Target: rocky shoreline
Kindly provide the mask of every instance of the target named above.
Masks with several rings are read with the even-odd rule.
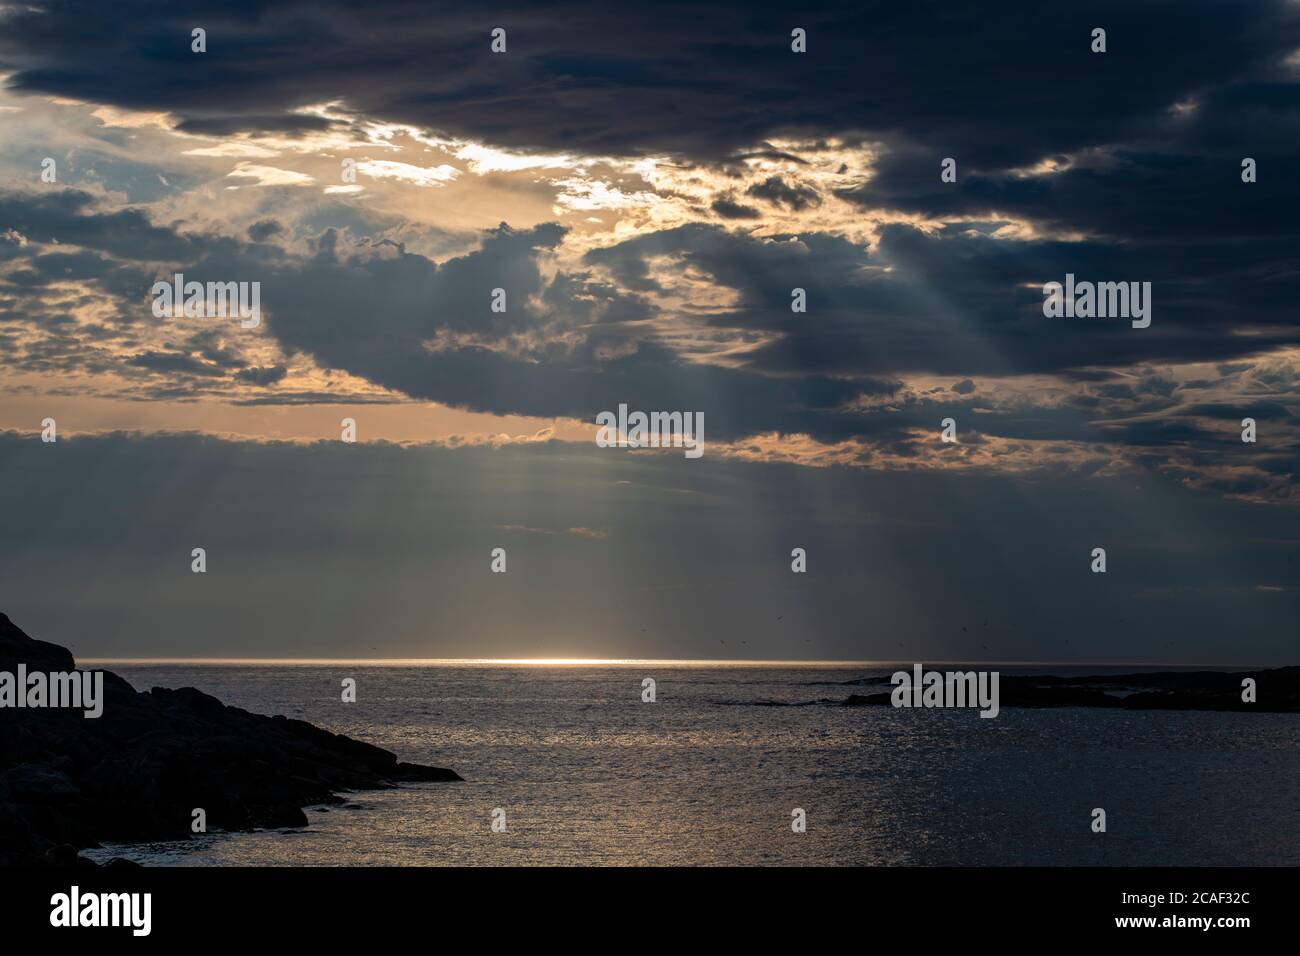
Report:
[[[81,710],[0,708],[0,866],[93,865],[77,854],[104,841],[127,842],[189,838],[194,809],[204,809],[208,831],[306,826],[305,806],[342,803],[341,791],[387,788],[405,782],[462,780],[454,771],[398,761],[392,752],[296,720],[248,713],[192,688],[137,691],[118,675],[103,671],[103,716],[87,720]],[[76,663],[67,648],[30,638],[0,612],[0,671],[15,672],[22,663],[28,672],[73,672]]]
[[[1000,706],[1017,708],[1085,707],[1136,710],[1196,710],[1253,713],[1300,713],[1300,665],[1272,669],[1234,672],[1206,671],[1157,672],[1075,677],[1000,675]],[[851,694],[841,706],[891,706],[891,691],[870,694]],[[1243,681],[1246,677],[1255,681],[1255,702],[1243,701]],[[891,674],[883,674],[869,681],[889,685]],[[953,668],[964,671],[971,668]]]

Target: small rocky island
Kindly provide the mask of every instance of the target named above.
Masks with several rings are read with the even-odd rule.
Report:
[[[1196,710],[1253,713],[1300,713],[1300,665],[1270,669],[1226,672],[1216,671],[1173,671],[1063,677],[1000,674],[1000,707],[1028,708],[1081,707],[1138,710]],[[852,694],[842,702],[843,706],[891,706],[891,691],[866,694]],[[1243,680],[1249,678],[1255,682],[1255,701],[1243,701]],[[861,684],[890,684],[890,673],[856,681]]]
[[[204,809],[208,828],[230,831],[307,825],[304,806],[341,803],[340,791],[385,788],[404,782],[462,780],[454,771],[401,762],[389,751],[293,719],[257,715],[225,704],[193,688],[138,691],[117,675],[103,672],[103,715],[89,720],[77,709],[0,707],[0,866],[92,865],[77,853],[100,842],[184,839],[191,835],[192,810]],[[0,671],[73,672],[76,663],[67,648],[30,638],[0,612]]]

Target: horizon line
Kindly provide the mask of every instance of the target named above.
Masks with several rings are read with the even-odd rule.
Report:
[[[951,666],[973,665],[1017,667],[1157,667],[1187,669],[1246,670],[1293,666],[1284,664],[1232,664],[1180,663],[1165,661],[955,660],[933,660],[927,663],[912,660],[790,659],[670,658],[310,658],[265,657],[77,657],[78,666],[111,664],[160,666],[167,665],[213,666],[232,665],[259,666],[273,665],[296,666],[501,666],[530,667],[736,666],[878,667]]]

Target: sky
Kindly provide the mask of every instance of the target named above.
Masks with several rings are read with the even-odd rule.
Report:
[[[872,3],[438,4],[388,3],[0,2],[0,608],[29,632],[88,657],[710,658],[1297,664],[1300,423],[1300,5],[1294,2]],[[702,414],[705,452],[599,446],[596,416],[620,408]],[[154,282],[179,274],[201,282],[258,282],[261,317],[156,315]],[[1044,314],[1045,283],[1149,282],[1150,322]]]

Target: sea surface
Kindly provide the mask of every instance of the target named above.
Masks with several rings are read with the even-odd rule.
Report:
[[[109,846],[86,853],[99,861],[122,855],[149,865],[1180,865],[1300,865],[1300,715],[1004,709],[992,720],[973,711],[838,707],[847,694],[887,689],[863,682],[894,670],[894,665],[715,665],[641,662],[609,665],[113,664],[108,666],[138,688],[193,686],[253,712],[291,716],[385,747],[405,760],[455,769],[466,782],[351,793],[345,805],[308,810],[310,825],[302,830],[214,833],[175,843]],[[341,702],[341,680],[357,680],[357,703]],[[805,810],[807,832],[791,832],[792,810]],[[1092,810],[1106,810],[1107,832],[1093,833]],[[641,701],[645,677],[656,680],[656,702]],[[490,828],[495,808],[505,810],[506,832]],[[1002,667],[1003,673],[1046,672],[1032,667]],[[1101,672],[1057,667],[1051,673]]]

